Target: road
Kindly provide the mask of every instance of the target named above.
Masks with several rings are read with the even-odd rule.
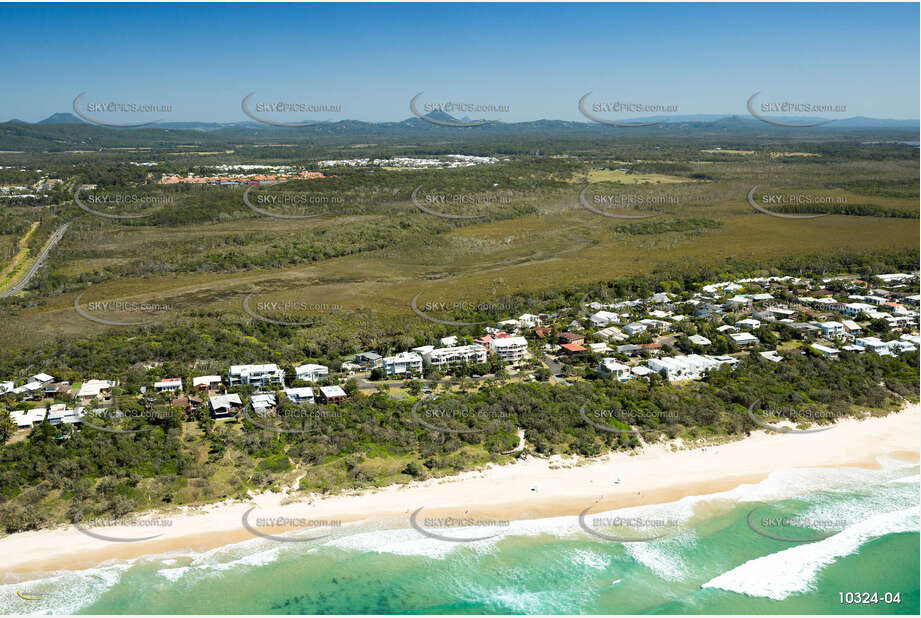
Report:
[[[10,296],[23,290],[35,275],[52,249],[61,239],[69,227],[71,223],[65,223],[59,227],[40,253],[30,269],[25,274],[21,280],[6,291],[0,294],[0,298],[4,298]]]

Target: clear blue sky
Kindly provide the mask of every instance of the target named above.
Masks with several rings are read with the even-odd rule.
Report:
[[[255,101],[341,104],[342,113],[323,115],[327,119],[400,120],[409,117],[409,98],[425,90],[423,101],[454,101],[508,105],[511,112],[491,116],[508,122],[544,118],[583,120],[575,104],[582,95],[593,90],[592,100],[677,105],[681,114],[746,113],[745,100],[759,89],[766,100],[792,100],[847,105],[847,114],[899,119],[919,117],[919,4],[830,4],[187,4],[0,4],[3,94],[0,98],[0,119],[39,120],[55,112],[69,112],[75,95],[87,91],[87,100],[169,104],[174,111],[159,115],[169,120],[246,121],[239,104],[244,95],[257,90]]]

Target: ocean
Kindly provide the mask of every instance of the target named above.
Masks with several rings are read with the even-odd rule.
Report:
[[[426,536],[411,527],[366,522],[342,526],[327,538],[300,543],[259,538],[197,554],[177,553],[106,564],[92,569],[27,577],[4,575],[0,589],[0,613],[174,614],[187,613],[332,614],[655,614],[792,613],[919,614],[919,467],[883,457],[881,470],[845,468],[780,471],[760,482],[713,495],[689,497],[669,504],[626,508],[606,513],[511,522],[502,528],[438,531],[458,538],[491,537],[473,542],[451,542]],[[612,541],[609,537],[653,539],[645,542]],[[40,600],[20,600],[16,591],[31,595]]]

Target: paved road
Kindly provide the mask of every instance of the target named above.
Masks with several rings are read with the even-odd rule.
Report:
[[[58,228],[50,240],[46,245],[35,261],[32,266],[21,280],[5,292],[0,293],[0,298],[4,298],[10,296],[23,290],[39,270],[47,256],[53,248],[61,239],[69,227],[71,223],[65,223]]]

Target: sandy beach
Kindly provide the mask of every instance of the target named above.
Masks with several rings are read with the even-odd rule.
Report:
[[[73,526],[8,535],[0,540],[0,569],[7,573],[29,573],[88,568],[112,559],[126,559],[181,550],[200,551],[255,538],[243,524],[243,515],[252,509],[247,521],[264,533],[277,533],[306,526],[268,526],[256,523],[263,518],[277,518],[349,522],[378,519],[402,519],[407,525],[410,514],[423,506],[425,516],[470,516],[516,520],[578,514],[589,507],[595,512],[630,506],[670,502],[686,496],[710,494],[761,481],[773,472],[786,469],[843,466],[878,468],[877,458],[884,455],[918,463],[921,432],[921,406],[911,405],[884,418],[842,421],[826,432],[798,434],[759,432],[743,440],[697,449],[681,449],[665,444],[650,446],[638,454],[619,453],[592,460],[526,458],[512,465],[491,467],[448,478],[430,480],[349,495],[326,497],[308,496],[295,500],[278,492],[258,495],[248,501],[226,502],[200,507],[185,507],[162,513],[146,513],[137,517],[170,522],[167,526],[84,528],[121,539],[157,536],[141,542],[115,542],[92,537]]]

